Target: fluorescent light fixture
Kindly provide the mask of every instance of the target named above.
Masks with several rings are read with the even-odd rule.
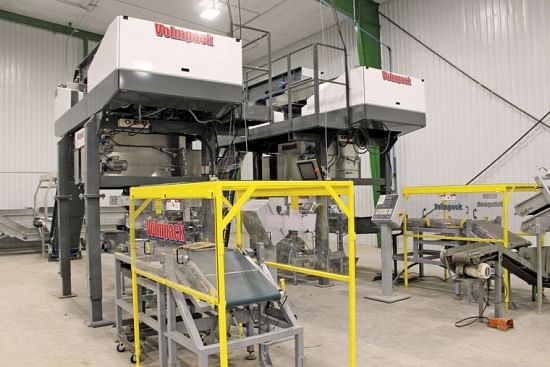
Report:
[[[220,10],[219,10],[214,7],[210,8],[208,8],[201,12],[200,17],[204,19],[211,20],[215,18],[220,14]]]

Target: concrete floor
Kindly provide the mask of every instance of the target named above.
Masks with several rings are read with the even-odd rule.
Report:
[[[550,334],[550,304],[545,304],[545,314],[537,315],[535,304],[530,302],[530,290],[517,280],[513,281],[515,302],[520,309],[507,312],[514,320],[516,328],[507,332],[501,332],[479,324],[460,329],[453,326],[456,320],[476,314],[478,305],[452,299],[451,284],[434,278],[410,285],[409,292],[412,296],[411,300],[389,305],[363,299],[364,294],[377,292],[381,284],[371,281],[374,269],[379,269],[379,254],[377,249],[359,245],[359,257],[357,287],[357,366],[482,366],[549,366],[546,348]],[[57,299],[60,282],[57,272],[58,264],[45,262],[38,255],[0,256],[0,366],[46,367],[51,366],[131,366],[129,359],[130,353],[116,353],[115,330],[110,327],[93,329],[86,326],[87,309],[85,261],[79,260],[73,262],[73,288],[78,297],[65,299]],[[305,330],[306,366],[347,366],[347,293],[345,285],[339,284],[327,289],[316,288],[313,281],[306,281],[297,286],[288,285],[289,301]],[[106,319],[113,319],[113,255],[104,254],[104,311]],[[275,366],[290,366],[292,358],[292,342],[273,346],[271,355]],[[250,362],[243,359],[246,353],[236,352],[231,355],[231,366],[257,366],[257,362]],[[182,366],[193,366],[191,355],[182,353]],[[150,355],[145,365],[156,366],[155,355]],[[442,270],[432,268],[430,274],[442,276]],[[216,359],[211,359],[211,365],[217,365]],[[487,313],[492,316],[492,307]]]

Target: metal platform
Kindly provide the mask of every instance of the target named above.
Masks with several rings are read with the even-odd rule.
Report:
[[[246,140],[250,146],[257,142],[260,143],[268,139],[270,143],[288,142],[293,134],[317,133],[322,135],[326,129],[331,132],[343,131],[348,129],[347,109],[343,108],[337,110],[320,113],[319,116],[314,115],[300,116],[278,122],[262,124],[249,128],[247,137],[241,136],[235,139],[236,144],[243,144]],[[351,107],[351,120],[352,125],[365,121],[383,121],[387,128],[391,131],[403,135],[413,132],[426,126],[426,119],[424,113],[391,109],[386,107],[364,104]],[[381,129],[377,129],[378,133],[384,137],[388,133]]]
[[[241,101],[242,92],[241,87],[217,83],[213,88],[214,83],[182,78],[178,78],[138,71],[116,70],[107,77],[90,92],[84,96],[82,100],[60,117],[55,124],[55,135],[60,137],[82,126],[86,119],[107,107],[111,109],[130,104],[138,104],[210,111],[218,111],[228,104],[237,103]]]

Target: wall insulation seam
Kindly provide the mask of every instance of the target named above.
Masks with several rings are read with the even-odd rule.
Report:
[[[20,208],[32,206],[33,195],[40,173],[27,173],[32,172],[48,173],[56,170],[57,140],[54,135],[53,108],[54,92],[58,84],[71,79],[73,69],[82,57],[82,40],[0,19],[0,109],[2,113],[0,117],[0,178],[3,189],[0,194],[0,209]]]
[[[514,0],[459,1],[445,0],[435,1],[393,0],[380,6],[380,11],[455,64],[489,87],[539,118],[550,108],[550,71],[545,62],[550,58],[550,45],[547,41],[550,26],[546,20],[550,17],[550,3],[542,0],[526,1]],[[494,159],[533,124],[531,120],[485,91],[381,17],[382,41],[390,45],[393,51],[393,65],[395,72],[425,78],[426,85],[427,128],[401,138],[397,143],[398,187],[421,185],[464,184]],[[479,179],[476,183],[519,182],[532,182],[537,172],[536,165],[546,165],[550,157],[549,130],[539,127],[530,136]],[[514,204],[529,194],[512,196]],[[519,219],[511,215],[513,228],[517,229]],[[383,66],[387,66],[387,57],[383,54]]]

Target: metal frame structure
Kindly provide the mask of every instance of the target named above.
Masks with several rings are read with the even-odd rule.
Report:
[[[409,261],[417,262],[421,265],[426,264],[442,265],[431,258],[423,259],[423,252],[418,245],[426,240],[436,240],[429,243],[435,245],[456,246],[466,243],[482,243],[500,245],[506,250],[509,246],[509,218],[508,214],[511,194],[521,192],[536,192],[541,188],[534,184],[493,184],[471,185],[406,187],[402,189],[403,198],[408,199],[414,195],[441,195],[496,193],[502,195],[502,235],[500,239],[494,238],[482,238],[471,236],[462,236],[457,231],[455,235],[424,233],[427,229],[423,227],[421,229],[408,227],[408,217],[405,212],[405,219],[403,223],[403,255],[394,254],[394,260],[403,261],[404,287],[408,289],[409,277]],[[496,265],[495,287],[496,299],[502,299],[502,288],[510,290],[508,269],[502,269],[502,251],[499,250]],[[504,304],[507,310],[511,299],[509,290],[504,297]],[[502,301],[494,305],[498,316],[502,313]],[[409,238],[414,240],[414,251],[409,253],[408,242]]]
[[[207,180],[211,172],[202,172],[198,175],[149,176],[103,175],[98,171],[101,138],[98,133],[103,128],[117,129],[117,116],[110,112],[117,107],[132,104],[184,109],[190,108],[209,112],[216,111],[225,106],[235,106],[242,103],[242,88],[236,85],[220,84],[213,86],[203,81],[183,78],[177,78],[159,74],[151,74],[145,79],[140,71],[116,69],[55,122],[55,135],[61,138],[58,143],[58,190],[56,198],[56,216],[52,224],[52,244],[58,246],[62,282],[61,297],[72,297],[70,261],[75,251],[79,251],[79,239],[84,215],[86,220],[86,231],[88,282],[90,302],[90,326],[102,326],[111,322],[103,320],[99,198],[101,189],[125,189],[139,185],[152,185],[177,182],[193,182]],[[190,118],[183,120],[151,120],[150,133],[175,136],[188,136],[199,138],[202,143],[202,166],[215,167],[217,139],[215,131],[220,135],[229,134],[231,127],[213,127],[215,123],[203,124]],[[75,149],[74,136],[79,129],[84,129],[86,137],[85,147],[82,158],[85,174],[80,184],[74,181],[73,174],[76,162],[73,153]],[[243,46],[245,48],[262,39],[267,41],[267,58],[269,66],[264,70],[271,81],[271,37],[269,32],[242,25],[243,30],[262,33],[259,37]],[[76,67],[76,74],[87,68],[94,57],[95,49]],[[247,70],[248,66],[243,66],[243,70]]]
[[[367,104],[351,106],[346,92],[346,107],[332,111],[320,112],[320,84],[329,83],[343,85],[349,90],[349,83],[342,83],[335,80],[320,78],[319,52],[320,48],[327,48],[342,53],[345,70],[345,81],[349,80],[348,62],[345,48],[319,43],[314,43],[272,60],[271,64],[282,61],[286,61],[286,74],[288,80],[294,71],[292,62],[294,54],[312,49],[313,78],[304,79],[288,84],[283,91],[286,95],[286,119],[278,122],[271,121],[260,126],[249,126],[239,133],[234,142],[238,149],[254,152],[254,179],[262,179],[262,156],[267,153],[277,153],[276,148],[277,144],[297,140],[302,140],[316,143],[316,156],[321,167],[326,170],[328,165],[325,141],[325,133],[330,141],[340,132],[349,132],[352,127],[363,127],[367,129],[372,144],[379,147],[386,147],[386,152],[390,151],[400,135],[406,134],[422,128],[426,126],[425,114],[418,112],[393,110],[388,107]],[[356,185],[373,186],[382,193],[391,193],[393,177],[390,159],[381,159],[380,178],[366,179],[353,179]],[[295,116],[292,110],[293,90],[297,88],[312,88],[315,101],[315,113],[303,116]],[[368,225],[363,228],[357,228],[363,233],[371,233],[373,229],[367,229]],[[390,129],[389,136],[380,121],[384,121],[385,126]],[[262,75],[258,75],[246,81],[250,83]],[[264,68],[270,64],[262,64],[260,68]],[[252,120],[249,125],[253,124]]]
[[[236,246],[242,249],[242,221],[240,217],[240,210],[249,199],[257,197],[285,197],[296,198],[306,196],[322,196],[332,198],[348,218],[348,257],[355,260],[354,190],[352,181],[304,181],[300,182],[286,181],[211,181],[200,183],[134,187],[130,191],[130,241],[134,326],[134,338],[136,346],[140,345],[140,328],[138,291],[138,277],[145,278],[208,303],[217,308],[218,316],[220,366],[228,367],[228,352],[225,283],[225,277],[218,274],[225,274],[224,255],[224,238],[223,231],[232,220],[236,218]],[[138,267],[136,255],[136,218],[154,201],[166,199],[201,199],[214,200],[216,271],[217,295],[206,294],[189,287],[151,273]],[[273,262],[263,262],[269,267],[348,283],[349,299],[349,367],[356,367],[356,342],[355,275],[354,261],[350,261],[347,275],[328,272]],[[232,205],[223,194],[234,191],[236,200]],[[135,352],[137,365],[140,366],[141,350],[137,346]],[[347,204],[343,200],[343,196],[347,197]],[[136,207],[137,200],[143,201]],[[224,215],[224,206],[227,211]]]

